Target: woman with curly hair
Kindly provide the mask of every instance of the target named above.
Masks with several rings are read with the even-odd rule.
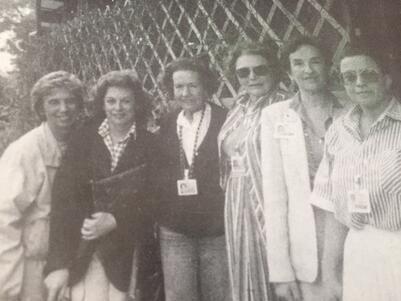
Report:
[[[27,133],[9,146],[5,151],[0,161],[0,264],[1,268],[0,279],[0,300],[22,300],[41,301],[45,299],[43,287],[43,270],[48,252],[49,216],[51,201],[51,191],[55,174],[59,168],[66,144],[72,131],[75,127],[83,108],[85,91],[81,82],[77,77],[64,71],[57,71],[45,75],[36,82],[31,92],[32,106],[41,121],[40,125]]]
[[[53,192],[53,203],[50,232],[50,248],[46,271],[48,275],[45,281],[48,291],[48,300],[60,300],[66,295],[69,285],[71,300],[76,301],[102,300],[109,301],[125,300],[130,280],[133,254],[152,233],[151,220],[148,215],[149,203],[148,175],[152,167],[154,146],[153,136],[145,129],[150,105],[137,74],[134,70],[110,71],[101,77],[94,88],[95,117],[84,125],[73,138],[68,148],[62,165],[56,177]]]

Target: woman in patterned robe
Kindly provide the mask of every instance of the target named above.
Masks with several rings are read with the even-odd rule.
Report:
[[[230,280],[233,301],[255,300],[264,301],[272,299],[272,292],[268,280],[268,268],[266,256],[266,240],[264,228],[262,185],[260,162],[260,114],[263,108],[271,104],[285,99],[287,95],[278,89],[280,75],[278,62],[277,58],[267,46],[259,43],[244,43],[235,48],[230,57],[230,67],[235,73],[240,85],[240,91],[223,127],[219,135],[219,140],[221,167],[221,184],[226,194],[225,221]]]

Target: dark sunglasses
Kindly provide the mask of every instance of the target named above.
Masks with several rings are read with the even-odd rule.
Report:
[[[342,81],[344,85],[352,85],[356,83],[358,76],[360,77],[360,78],[363,82],[368,84],[373,83],[377,83],[380,79],[380,75],[377,71],[373,70],[363,70],[359,72],[353,71],[348,71],[341,74],[342,78]]]
[[[252,67],[245,67],[237,69],[236,70],[236,75],[240,78],[246,78],[250,76],[251,70],[253,71],[254,75],[259,76],[264,76],[270,73],[271,69],[269,66],[263,65],[258,65],[260,66]]]

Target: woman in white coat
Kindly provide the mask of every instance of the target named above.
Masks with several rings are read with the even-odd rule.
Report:
[[[329,67],[328,54],[317,41],[309,37],[302,37],[287,44],[282,52],[282,62],[290,78],[298,86],[298,92],[289,100],[266,107],[262,112],[261,143],[264,209],[266,223],[267,251],[269,266],[269,280],[274,286],[278,300],[321,300],[321,275],[320,270],[321,248],[324,232],[323,212],[311,206],[309,202],[315,174],[323,154],[324,134],[343,107],[329,91],[327,82]]]
[[[5,151],[0,160],[0,294],[0,300],[45,301],[43,278],[43,271],[48,249],[50,197],[54,176],[60,164],[61,158],[70,133],[75,126],[83,107],[84,89],[80,80],[73,75],[64,71],[57,71],[48,74],[39,79],[31,91],[31,96],[34,110],[42,122],[41,124],[11,144]]]

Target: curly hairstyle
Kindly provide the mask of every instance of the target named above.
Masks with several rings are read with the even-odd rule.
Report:
[[[140,127],[145,128],[151,111],[151,97],[143,90],[142,84],[136,71],[129,69],[121,70],[111,71],[100,77],[94,86],[91,91],[91,99],[93,102],[95,117],[101,118],[105,118],[106,115],[104,109],[104,97],[109,87],[118,87],[130,89],[133,91],[135,100],[135,121],[137,126]]]
[[[317,49],[322,56],[324,60],[326,67],[330,67],[332,54],[320,41],[313,37],[304,35],[294,39],[290,40],[285,43],[282,48],[280,58],[281,65],[284,71],[291,72],[290,55],[296,51],[302,46],[311,46]]]
[[[201,58],[178,58],[169,63],[166,67],[160,78],[161,86],[163,91],[167,96],[170,100],[174,99],[174,87],[173,76],[174,72],[179,71],[191,71],[196,72],[199,74],[202,87],[203,87],[206,92],[208,97],[210,97],[216,92],[218,85],[218,81],[216,76],[214,72],[209,68],[207,63]]]
[[[84,101],[86,94],[84,87],[81,81],[74,75],[62,70],[53,72],[47,74],[42,77],[36,82],[31,90],[31,98],[32,108],[42,122],[46,120],[43,103],[44,98],[50,94],[54,89],[64,89],[72,93],[80,110],[83,110],[84,105]]]
[[[282,73],[277,55],[276,54],[271,45],[271,41],[259,42],[242,40],[230,51],[225,63],[228,77],[232,77],[235,73],[236,69],[236,63],[239,57],[243,55],[258,55],[264,58],[268,61],[269,65],[273,70],[272,74],[273,76],[274,84],[278,85],[282,78]]]

